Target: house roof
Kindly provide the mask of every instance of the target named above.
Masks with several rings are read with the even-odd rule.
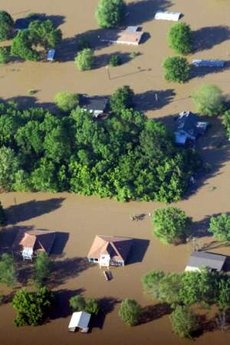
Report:
[[[130,44],[137,45],[139,44],[142,37],[143,33],[144,32],[140,31],[138,26],[129,26],[124,30],[117,30],[109,29],[104,32],[100,38],[101,40],[102,41],[120,44]]]
[[[88,313],[83,311],[79,311],[81,312],[74,312],[72,315],[68,328],[74,328],[78,327],[82,329],[86,329],[88,327],[91,316],[92,315]]]
[[[122,260],[125,262],[129,254],[132,245],[133,239],[124,237],[105,236],[101,235],[97,235],[95,238],[93,243],[87,256],[89,258],[97,258],[99,259],[101,255],[106,254],[107,254],[112,258],[110,259],[118,260]]]
[[[82,96],[81,99],[81,107],[82,107],[90,111],[94,111],[98,110],[101,111],[105,111],[106,108],[108,103],[108,98],[106,97],[96,96],[90,97],[86,96]]]
[[[21,238],[18,242],[18,244],[24,248],[30,248],[34,251],[39,250],[45,251],[46,253],[50,253],[52,247],[55,239],[56,234],[55,232],[40,230],[33,230],[31,231],[25,232]]]
[[[215,254],[207,252],[200,251],[196,251],[191,254],[191,255],[188,262],[187,267],[196,267],[198,268],[205,267],[219,271],[221,271],[226,259],[226,256],[221,255],[219,254]]]
[[[181,15],[181,13],[179,12],[170,12],[166,11],[164,12],[158,11],[157,13],[156,11],[156,15],[155,13],[154,19],[159,20],[165,20],[178,21],[180,19]]]

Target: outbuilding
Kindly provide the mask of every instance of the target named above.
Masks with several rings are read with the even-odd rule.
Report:
[[[77,328],[78,330],[79,328],[82,333],[87,333],[89,329],[89,324],[91,316],[92,315],[84,311],[79,311],[81,312],[74,312],[72,315],[70,322],[68,326],[69,331],[74,332],[75,332]]]
[[[201,271],[202,268],[207,268],[208,270],[221,272],[220,271],[222,270],[226,260],[226,256],[221,255],[202,251],[196,251],[191,254],[188,263],[185,269],[185,271]]]

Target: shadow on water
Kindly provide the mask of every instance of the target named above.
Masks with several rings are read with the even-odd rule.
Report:
[[[175,95],[175,91],[172,89],[169,89],[165,90],[151,90],[144,92],[140,94],[136,94],[134,97],[134,101],[136,109],[140,111],[147,111],[151,110],[160,109],[171,102],[172,102],[173,99]]]
[[[159,304],[147,306],[143,308],[142,309],[140,319],[140,324],[145,324],[160,318],[171,313],[172,311],[172,309],[170,305],[166,303],[159,303]]]
[[[32,14],[28,14],[26,17],[20,18],[15,21],[15,25],[16,29],[20,30],[27,29],[29,25],[32,21],[38,20],[42,21],[47,20],[51,20],[56,28],[65,22],[65,17],[60,15],[47,15],[44,13],[30,13]]]
[[[102,329],[105,321],[106,315],[110,313],[114,310],[116,304],[121,302],[119,300],[113,297],[103,297],[98,301],[100,306],[100,310],[98,314],[99,315],[94,316],[92,319],[91,327],[93,328],[97,328]]]
[[[191,66],[190,77],[190,79],[197,78],[202,78],[207,75],[210,74],[222,73],[225,72],[230,69],[230,61],[225,61],[224,66],[223,68],[204,67],[199,67]]]
[[[8,224],[14,224],[41,216],[49,213],[61,207],[63,202],[66,199],[62,198],[54,198],[46,200],[31,200],[17,205],[17,201],[16,196],[14,200],[15,204],[11,206],[6,209],[6,213],[8,221]]]
[[[215,26],[211,27],[204,27],[193,32],[193,37],[194,46],[193,48],[195,52],[210,49],[215,46],[221,43],[230,39],[230,28],[226,26]]]
[[[164,11],[168,9],[172,4],[172,1],[168,0],[144,0],[140,1],[134,1],[128,4],[127,5],[127,9],[126,13],[125,22],[126,25],[140,25],[144,23],[154,19],[154,16],[157,11]]]

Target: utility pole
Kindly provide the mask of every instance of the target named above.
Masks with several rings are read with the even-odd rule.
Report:
[[[110,76],[109,66],[107,64],[106,67],[105,66],[106,70],[107,76],[109,80],[111,79]]]

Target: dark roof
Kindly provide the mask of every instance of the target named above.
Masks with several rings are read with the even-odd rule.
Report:
[[[187,266],[201,268],[201,267],[205,267],[219,271],[221,271],[222,268],[225,262],[226,258],[225,256],[219,254],[215,254],[207,252],[200,251],[196,251],[191,254],[188,264],[187,265]]]
[[[105,111],[106,108],[108,103],[108,99],[107,97],[95,96],[94,97],[82,96],[80,102],[80,106],[88,110],[94,111],[98,110]]]
[[[177,131],[181,131],[182,130],[186,132],[192,136],[197,137],[199,133],[199,131],[197,127],[197,123],[199,122],[199,117],[196,115],[190,112],[184,112],[180,113],[178,118],[177,121]]]

